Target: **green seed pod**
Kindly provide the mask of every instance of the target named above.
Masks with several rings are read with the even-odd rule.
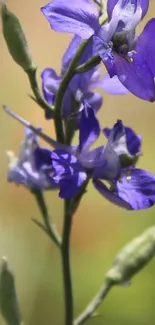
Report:
[[[15,286],[15,282],[14,277],[12,273],[8,268],[7,260],[3,257],[1,261],[0,278],[0,311],[5,320],[8,325],[22,325],[21,315],[20,312],[17,297]]]
[[[14,14],[9,11],[4,0],[3,2],[2,0],[1,9],[2,25],[3,33],[8,49],[14,61],[22,67],[25,71],[35,69],[35,65],[33,63],[26,39],[20,23],[18,19]]]
[[[113,265],[111,269],[107,272],[106,278],[111,281],[115,284],[123,284],[129,282],[133,276],[145,266],[148,264],[155,254],[155,225],[147,230],[140,236],[132,240],[128,245],[123,248],[121,252],[117,255]]]

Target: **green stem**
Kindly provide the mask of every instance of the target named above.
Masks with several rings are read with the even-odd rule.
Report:
[[[79,65],[76,69],[76,73],[82,73],[87,71],[91,69],[97,65],[100,64],[101,60],[100,56],[99,55],[95,55],[86,62],[83,64]]]
[[[81,325],[86,322],[89,318],[93,317],[93,315],[96,309],[103,301],[106,297],[110,290],[113,285],[113,283],[109,281],[105,281],[96,295],[88,305],[84,311],[81,314],[74,322],[74,325]],[[96,316],[95,314],[94,316]]]
[[[36,101],[44,110],[49,112],[53,114],[53,110],[52,106],[51,106],[47,103],[43,97],[40,92],[40,90],[38,86],[36,75],[36,69],[34,69],[26,71],[31,87],[32,90],[36,99]]]
[[[54,115],[55,125],[57,140],[62,143],[65,143],[65,137],[63,128],[63,124],[61,114],[62,103],[63,101],[64,95],[69,84],[69,83],[75,74],[76,72],[76,67],[83,51],[88,43],[89,39],[88,40],[84,40],[80,45],[73,58],[68,69],[65,74],[63,79],[58,90],[55,102],[55,110]]]
[[[71,202],[69,208],[70,214],[75,214],[76,210],[77,210],[82,199],[84,194],[86,193],[88,184],[90,180],[90,177],[88,176],[84,183],[82,185],[79,191]]]
[[[43,194],[41,191],[35,191],[37,190],[33,191],[32,192],[36,199],[38,206],[40,209],[44,222],[46,230],[49,236],[56,245],[60,248],[61,246],[61,239],[56,228],[56,227],[52,221],[49,215],[49,213],[46,206]]]
[[[69,200],[65,200],[64,205],[65,203],[64,214],[64,224],[63,228],[62,247],[62,257],[63,277],[64,286],[65,306],[65,325],[73,325],[73,303],[72,284],[71,278],[70,261],[70,256],[69,252],[70,242],[70,237],[72,222],[73,214],[69,214],[69,208],[70,202]]]
[[[69,247],[70,245],[70,237],[72,222],[73,216],[76,211],[83,196],[86,191],[86,188],[88,184],[89,180],[89,178],[87,178],[77,195],[71,200],[65,200],[64,203],[65,204],[64,209],[64,225],[63,229],[62,246],[62,255],[63,275],[64,281],[65,303],[65,325],[73,325],[73,303],[72,284],[71,278],[70,263]]]

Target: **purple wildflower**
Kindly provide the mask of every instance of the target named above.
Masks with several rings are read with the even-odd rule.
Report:
[[[155,100],[155,86],[154,82],[155,72],[155,58],[154,54],[155,46],[155,38],[154,34],[155,26],[155,19],[151,19],[146,25],[143,31],[139,37],[136,36],[135,31],[137,26],[146,14],[148,9],[149,0],[108,0],[107,4],[108,18],[108,22],[101,27],[99,23],[99,14],[94,4],[90,1],[80,0],[81,1],[72,0],[72,7],[69,0],[53,0],[41,9],[50,24],[52,29],[71,33],[78,35],[84,39],[91,38],[95,47],[107,69],[111,77],[117,75],[120,81],[130,92],[143,99],[151,102]]]
[[[79,130],[79,146],[70,146],[61,144],[45,135],[44,133],[36,128],[13,113],[7,108],[4,109],[28,128],[45,140],[49,144],[54,146],[55,150],[49,152],[50,160],[49,165],[43,160],[46,167],[48,165],[50,172],[50,180],[60,187],[60,197],[67,199],[72,197],[76,194],[87,177],[91,178],[96,189],[106,198],[113,203],[121,207],[131,210],[147,209],[155,204],[155,176],[146,171],[134,167],[135,163],[134,158],[138,156],[141,151],[141,137],[136,135],[129,127],[124,127],[119,119],[110,132],[107,128],[103,130],[108,138],[107,144],[91,150],[91,147],[98,138],[101,132],[99,123],[91,107],[86,106],[83,110],[81,114]],[[121,160],[123,155],[125,158],[125,163],[122,167]],[[105,179],[109,183],[109,187],[104,183]],[[42,167],[42,159],[39,159],[40,165]]]

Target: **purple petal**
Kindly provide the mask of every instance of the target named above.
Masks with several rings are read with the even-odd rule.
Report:
[[[153,73],[154,77],[155,75],[155,54],[154,56],[155,50],[155,18],[153,18],[147,23],[143,31],[140,36],[139,36],[137,41],[136,48],[137,53],[140,53],[146,61],[150,69]]]
[[[100,160],[96,166],[93,171],[93,178],[98,178],[108,180],[117,180],[120,176],[121,171],[121,167],[120,163],[119,156],[122,153],[126,153],[126,149],[125,134],[124,127],[121,121],[119,119],[111,131],[109,136],[108,141],[105,147],[102,155],[100,158]]]
[[[85,172],[79,172],[75,174],[67,177],[67,178],[62,179],[60,182],[60,189],[59,196],[64,199],[70,199],[74,197],[78,192],[81,186],[85,180],[86,180],[87,176]]]
[[[102,35],[99,36],[95,36],[93,37],[94,45],[96,49],[96,50],[104,64],[111,78],[115,75],[117,74],[115,65],[114,58],[112,51],[112,46],[111,46],[106,42],[103,41],[103,39]],[[99,33],[102,34],[101,32]]]
[[[117,75],[116,68],[114,60],[114,57],[113,59],[109,59],[105,61],[103,61],[103,62],[108,73],[111,79],[112,78],[116,75]]]
[[[75,156],[70,154],[63,150],[54,150],[51,155],[52,159],[53,175],[53,179],[60,187],[60,191],[59,196],[62,198],[69,199],[73,197],[78,191],[84,181],[86,180],[87,176],[83,169],[81,165],[77,160]]]
[[[85,106],[83,110],[82,110],[79,128],[80,129],[79,134],[79,150],[82,151],[87,151],[92,144],[96,141],[100,134],[100,127],[98,119],[97,119],[93,110],[85,101]]]
[[[124,144],[124,127],[121,121],[119,119],[111,131],[109,136],[108,141],[100,157],[101,158],[96,161],[96,165],[94,169],[92,174],[93,178],[97,178],[108,180],[117,180],[120,176],[121,171],[121,167],[119,158],[119,154],[122,153],[126,152],[126,147]]]
[[[80,36],[76,35],[75,35],[72,40],[63,57],[62,62],[62,69],[61,74],[63,75],[68,68],[75,53],[82,40]]]
[[[127,145],[128,150],[131,155],[135,155],[141,152],[141,146],[142,140],[141,136],[136,134],[131,128],[127,127],[125,127],[125,134]],[[103,131],[104,135],[108,138],[109,138],[111,130],[110,128],[104,128]]]
[[[51,28],[57,31],[61,32],[65,32],[72,33],[79,36],[84,39],[88,39],[97,31],[99,27],[98,18],[98,12],[96,7],[90,1],[80,0],[72,0],[72,2],[64,0],[53,0],[43,7],[42,6],[41,10],[50,24]]]
[[[108,143],[109,143],[115,147],[117,146],[117,142],[119,142],[121,138],[125,136],[125,131],[124,126],[121,120],[117,120],[117,122],[116,122],[111,130],[110,135],[109,133]]]
[[[118,1],[119,0],[108,0],[107,3],[107,8],[108,18],[110,21],[112,14],[113,10]]]
[[[113,146],[108,146],[110,145],[104,147],[104,151],[102,153],[102,157],[101,155],[97,161],[96,156],[94,159],[93,165],[97,165],[93,167],[92,174],[92,178],[97,179],[102,179],[110,181],[115,181],[120,177],[121,169],[120,162],[117,154],[112,147]]]
[[[133,62],[129,62],[125,59],[119,56],[116,56],[115,64],[118,77],[122,84],[132,93],[138,97],[145,100],[152,102],[155,100],[155,89],[154,78],[153,74],[143,57],[137,54],[133,54]]]
[[[37,147],[34,152],[34,158],[36,169],[38,169],[38,170],[42,168],[47,165],[49,166],[52,165],[52,161],[51,156],[52,151],[46,148],[43,148]]]
[[[115,95],[123,95],[128,93],[129,92],[127,88],[125,88],[119,80],[117,76],[110,78],[109,74],[105,74],[102,79],[101,79],[96,82],[94,82],[93,87],[96,88],[100,88],[104,91],[110,94]]]
[[[140,210],[149,208],[154,205],[155,201],[155,176],[148,172],[144,170],[138,169],[132,169],[131,172],[131,180],[126,180],[128,179],[124,176],[122,180],[123,181],[117,183],[117,189],[119,197],[126,201],[126,202],[130,204],[133,210]]]
[[[93,180],[93,183],[95,187],[101,195],[103,195],[107,200],[116,205],[123,208],[128,210],[132,210],[131,206],[125,201],[120,197],[115,194],[115,193],[111,191],[106,187],[104,183],[99,180]]]
[[[7,180],[8,182],[12,182],[18,185],[23,185],[27,187],[29,187],[30,182],[28,182],[28,180],[26,176],[24,171],[16,164],[17,165],[15,165],[11,167],[9,167],[7,174]],[[31,185],[30,186],[31,188]]]
[[[61,81],[61,77],[57,76],[56,72],[52,69],[48,68],[46,70],[45,68],[41,74],[42,82],[42,88],[44,96],[47,102],[51,105],[53,105],[55,100],[55,96],[59,87]]]
[[[140,0],[140,4],[142,9],[142,18],[145,16],[148,10],[149,6],[149,0]]]
[[[105,62],[109,59],[112,59],[113,58],[112,49],[111,45],[110,45],[106,42],[100,37],[96,36],[93,37],[94,45],[95,47],[97,52],[101,58],[103,62]]]
[[[82,165],[84,168],[94,170],[98,165],[100,168],[101,164],[103,167],[103,158],[104,146],[100,146],[92,150],[84,152],[79,156],[79,160]]]
[[[95,114],[98,112],[102,105],[103,99],[101,95],[97,93],[89,92],[84,96],[84,98],[92,108],[94,110]]]
[[[73,174],[78,171],[82,171],[82,168],[76,157],[73,155],[64,150],[55,150],[51,153],[52,161],[52,165],[54,174],[53,179],[57,182],[59,183],[62,177],[66,177]]]
[[[51,177],[52,166],[51,153],[50,149],[45,148],[41,148],[38,143],[36,135],[30,130],[26,130],[24,139],[21,144],[18,157],[17,157],[12,153],[8,153],[10,161],[7,178],[9,182],[13,182],[19,185],[21,184],[29,188],[38,189],[43,190],[56,188],[56,185],[53,185],[54,183]]]
[[[121,3],[122,2],[122,7],[125,3],[126,2],[128,1],[124,0],[120,0],[122,1],[115,0],[108,0],[107,3],[107,9],[109,20],[111,19],[112,13],[115,6],[119,1]],[[142,19],[145,16],[148,10],[149,4],[149,0],[140,0],[136,1],[136,0],[131,2],[135,3],[135,6],[138,4],[136,3],[140,4],[142,11]]]
[[[50,69],[48,68],[43,71],[41,75],[42,81],[42,87],[44,96],[47,101],[50,105],[54,105],[56,94],[57,92],[62,79],[62,77],[57,76],[56,72],[52,69]],[[70,115],[72,106],[72,96],[70,87],[69,86],[67,90],[65,93],[63,101],[62,110],[62,115],[65,119],[66,118]],[[46,118],[48,119],[53,118],[53,114],[52,116],[50,112],[46,113]]]

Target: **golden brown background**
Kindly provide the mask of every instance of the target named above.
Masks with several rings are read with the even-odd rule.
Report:
[[[8,161],[5,152],[8,148],[17,152],[23,133],[23,127],[9,117],[1,110],[0,115],[0,215],[0,256],[6,255],[16,276],[17,289],[25,325],[62,325],[64,316],[61,265],[60,258],[56,249],[43,232],[32,223],[31,217],[40,218],[40,214],[32,195],[23,188],[7,183],[6,178]],[[137,212],[127,212],[110,204],[96,192],[90,184],[89,192],[84,198],[74,220],[72,235],[72,245],[71,254],[73,285],[75,300],[75,313],[80,312],[96,292],[104,279],[104,275],[113,261],[114,256],[123,245],[148,227],[155,223],[155,207],[149,210]],[[132,285],[127,288],[114,288],[100,309],[101,317],[91,320],[90,324],[99,325],[103,324],[110,325],[114,324],[137,325],[154,325],[155,320],[155,260],[145,269],[133,279]],[[22,22],[35,61],[39,67],[39,72],[46,67],[53,67],[59,72],[62,54],[66,48],[71,36],[57,33],[51,30],[47,22],[40,11],[40,7],[44,5],[47,1],[39,0],[28,1],[7,0],[9,8],[16,13]],[[131,95],[116,97],[104,94],[104,105],[99,114],[102,126],[111,126],[118,118],[123,120],[125,124],[133,127],[137,132],[143,136],[143,156],[139,162],[139,166],[155,173],[155,105],[143,101]],[[29,84],[26,75],[12,60],[7,50],[1,32],[0,41],[0,105],[5,103],[22,116],[37,125],[43,125],[45,131],[54,136],[53,123],[45,121],[42,110],[26,96],[31,93]],[[62,215],[62,201],[57,198],[57,193],[47,193],[47,198],[50,209],[55,220],[61,231]],[[148,19],[155,16],[155,2],[151,0]],[[140,27],[140,31],[144,25],[146,18]],[[0,325],[5,324],[0,318]]]

